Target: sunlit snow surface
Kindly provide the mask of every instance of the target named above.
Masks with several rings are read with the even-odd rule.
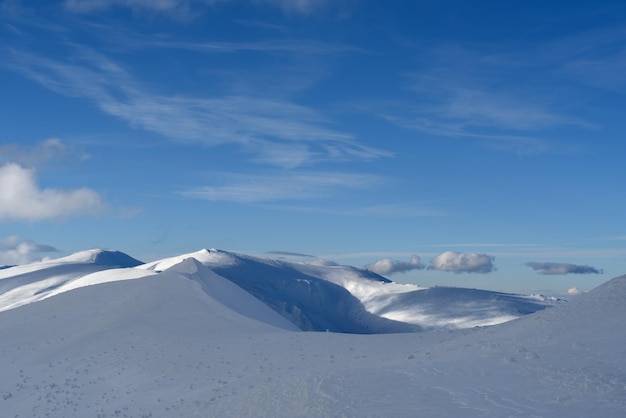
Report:
[[[2,417],[263,417],[378,417],[382,416],[465,417],[622,417],[626,408],[626,275],[572,300],[497,326],[454,330],[449,320],[456,314],[467,327],[473,318],[499,318],[514,304],[521,314],[540,299],[466,289],[437,288],[423,289],[394,284],[372,274],[348,267],[295,264],[204,250],[198,253],[137,267],[120,265],[119,254],[90,257],[99,252],[0,271],[0,293],[14,292],[12,302],[2,298],[5,311],[0,313],[0,409]],[[361,329],[368,326],[433,331],[396,334],[360,335],[329,332],[300,332],[278,312],[300,320]],[[272,309],[249,294],[255,290],[277,305],[285,296],[295,297]],[[324,309],[347,316],[335,322],[323,315]],[[426,311],[427,317],[421,325],[400,322],[420,317]],[[302,306],[305,297],[315,296],[317,302]],[[291,292],[280,288],[294,280]],[[495,313],[473,312],[487,310],[490,302]],[[21,287],[25,303],[18,301]],[[322,308],[308,312],[319,302]]]

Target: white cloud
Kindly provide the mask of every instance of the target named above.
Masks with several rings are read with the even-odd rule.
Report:
[[[567,292],[568,295],[577,295],[581,293],[580,289],[576,287],[571,287],[573,288],[569,288]]]
[[[30,263],[38,260],[42,258],[41,255],[45,253],[57,252],[58,250],[50,245],[38,244],[31,241],[24,241],[18,236],[12,235],[4,239],[0,239],[0,265],[17,265]]]
[[[395,261],[391,258],[385,258],[365,266],[366,269],[381,275],[391,275],[397,273],[402,273],[414,270],[424,269],[426,267],[420,262],[420,257],[416,255],[412,255],[409,261]]]
[[[330,172],[293,172],[287,173],[256,175],[226,174],[217,175],[222,184],[205,186],[181,192],[182,196],[216,201],[247,202],[264,202],[284,200],[311,199],[326,197],[334,193],[339,189],[365,189],[381,183],[385,180],[381,176],[365,174]]]
[[[494,257],[486,254],[470,253],[464,253],[451,251],[447,251],[435,257],[430,261],[431,265],[427,268],[432,269],[457,273],[489,273],[495,270],[495,267],[493,263]]]
[[[529,262],[525,264],[543,275],[555,275],[578,274],[602,274],[603,271],[594,267],[586,265],[578,265],[566,263],[542,262]]]
[[[72,190],[40,189],[37,183],[35,170],[24,168],[16,163],[8,163],[0,167],[0,221],[7,220],[29,220],[29,221],[67,217],[73,215],[90,214],[103,209],[103,204],[99,195],[91,189],[83,188]]]

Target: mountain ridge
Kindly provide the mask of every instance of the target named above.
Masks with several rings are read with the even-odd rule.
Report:
[[[158,275],[189,259],[193,259],[215,273],[241,288],[305,331],[328,331],[363,334],[415,332],[432,329],[449,329],[491,325],[508,321],[554,305],[554,301],[539,300],[535,297],[459,288],[438,287],[427,289],[415,285],[395,283],[371,271],[314,260],[309,263],[262,258],[214,249],[202,249],[195,252],[144,263],[118,251],[92,249],[53,259],[0,271],[0,311],[39,301],[80,287],[121,280],[131,280]]]
[[[626,279],[622,276],[568,302],[499,325],[459,329],[434,327],[440,331],[367,335],[327,332],[299,332],[291,323],[231,281],[195,258],[185,257],[161,271],[133,267],[104,269],[68,281],[63,286],[78,285],[69,291],[0,312],[0,351],[3,367],[0,376],[0,408],[5,416],[122,417],[288,417],[461,416],[471,418],[540,416],[586,418],[590,416],[621,418],[626,407],[626,354],[624,350]],[[355,278],[355,270],[338,268],[316,271],[333,275],[333,287],[341,281],[367,304],[381,302],[378,297],[412,299],[417,289]],[[253,270],[255,261],[239,264],[231,256],[222,260],[234,273],[243,274],[248,270],[235,270],[237,265]],[[83,268],[90,263],[64,263],[66,268]],[[30,273],[45,282],[46,269]],[[271,267],[262,274],[276,273]],[[52,264],[57,274],[60,263]]]

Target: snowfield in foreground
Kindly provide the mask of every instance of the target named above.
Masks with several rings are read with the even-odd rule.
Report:
[[[145,265],[122,253],[93,250],[60,259],[0,270],[0,337],[0,409],[3,417],[335,417],[423,416],[428,417],[622,417],[626,408],[626,276],[618,277],[566,304],[539,297],[529,297],[468,289],[442,288],[425,289],[392,283],[373,273],[345,266],[329,266],[260,259],[216,250],[206,250]],[[512,320],[491,327],[473,327]],[[304,332],[300,329],[344,332]]]

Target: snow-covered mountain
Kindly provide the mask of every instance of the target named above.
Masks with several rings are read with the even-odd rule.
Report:
[[[246,291],[289,320],[302,330],[327,331],[368,334],[379,333],[415,332],[433,328],[467,328],[502,323],[553,305],[555,301],[544,297],[515,295],[461,288],[421,288],[415,285],[397,284],[371,271],[326,263],[296,263],[254,257],[217,250],[203,250],[145,264],[125,254],[113,251],[89,250],[58,259],[11,268],[0,272],[0,311],[45,299],[76,288],[113,281],[136,279],[156,275],[187,259],[193,259]]]
[[[0,270],[0,311],[10,309],[47,298],[76,288],[105,282],[132,279],[146,276],[148,272],[131,268],[143,263],[123,253],[117,251],[87,250],[66,257],[29,264]]]
[[[427,289],[414,285],[394,283],[371,271],[316,261],[309,263],[295,263],[279,260],[260,258],[216,250],[202,250],[198,252],[149,263],[137,268],[160,271],[186,258],[195,258],[218,274],[230,280],[290,320],[303,330],[361,333],[413,332],[434,328],[465,328],[502,323],[553,305],[559,301],[539,296],[525,296],[458,288],[439,288]]]
[[[567,303],[555,303],[549,310],[544,299],[465,289],[444,288],[422,289],[393,283],[365,271],[348,267],[300,264],[254,258],[216,250],[205,251],[133,267],[135,261],[120,262],[119,253],[84,252],[67,258],[0,270],[0,292],[14,295],[0,314],[0,409],[2,416],[105,417],[333,417],[417,416],[512,417],[621,417],[626,409],[626,307],[626,275],[616,279]],[[361,332],[367,323],[386,331],[389,323],[413,330],[434,327],[439,331],[371,335],[325,332],[301,332],[293,325],[294,317],[314,323],[354,327]],[[514,312],[520,319],[488,327],[455,329],[449,318],[462,318],[462,326],[470,325],[468,318],[503,318],[503,312]],[[343,306],[328,308],[332,314],[346,314],[339,322],[323,314],[330,303]],[[418,311],[430,313],[422,324],[402,321],[418,317]],[[301,302],[313,294],[322,307]],[[490,303],[496,313],[472,313],[472,307],[485,311]],[[381,316],[392,311],[406,315],[390,319]]]

